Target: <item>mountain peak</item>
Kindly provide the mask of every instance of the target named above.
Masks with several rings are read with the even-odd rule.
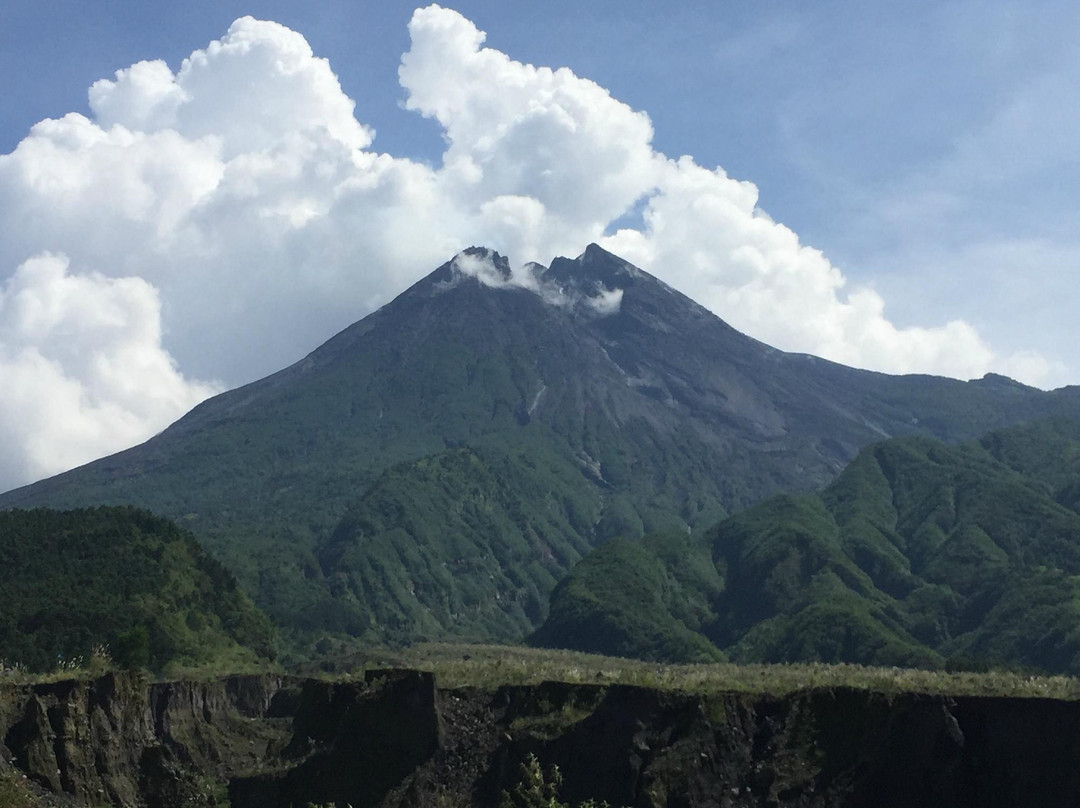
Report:
[[[605,250],[595,243],[590,243],[579,257],[573,259],[557,257],[544,272],[544,278],[574,285],[599,284],[611,288],[622,288],[644,279],[656,279],[624,260]]]
[[[443,289],[455,286],[464,279],[472,279],[489,288],[520,288],[535,292],[551,304],[570,307],[584,298],[593,298],[600,294],[612,294],[644,281],[669,289],[662,282],[592,242],[577,258],[555,257],[549,267],[537,262],[529,262],[515,270],[506,256],[486,246],[471,246],[460,252],[425,279]]]
[[[1009,389],[1013,389],[1025,391],[1035,389],[1021,383],[1009,377],[995,373],[987,373],[981,378],[973,381],[974,384],[984,387],[1002,390]]]
[[[885,436],[921,433],[957,441],[1033,416],[1076,411],[1076,397],[927,377],[892,377],[782,353],[737,332],[703,307],[595,244],[576,257],[522,266],[486,247],[471,247],[295,364],[267,378],[213,398],[143,445],[0,497],[0,508],[134,504],[182,520],[228,562],[271,616],[296,629],[355,633],[379,639],[453,636],[505,640],[537,627],[550,590],[584,552],[612,537],[709,526],[722,515],[778,491],[813,489],[829,481],[861,446]]]
[[[548,304],[562,309],[582,312],[591,316],[606,316],[617,312],[621,303],[623,288],[634,275],[645,276],[640,271],[592,243],[577,259],[555,258],[549,268],[532,261],[514,271],[505,256],[487,247],[473,246],[462,251],[432,274],[426,281],[433,283],[436,291],[445,291],[457,286],[464,280],[471,280],[491,289],[520,289],[532,292]]]
[[[509,262],[507,258],[494,250],[481,246],[471,246],[457,254],[450,262],[450,270],[456,276],[462,275],[472,277],[489,286],[499,286],[512,283],[514,275]]]

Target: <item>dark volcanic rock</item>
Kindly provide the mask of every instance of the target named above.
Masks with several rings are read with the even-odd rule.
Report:
[[[412,675],[396,677],[382,692],[355,685],[309,684],[297,721],[293,743],[318,745],[318,751],[282,774],[233,782],[231,803],[237,808],[302,805],[307,801],[392,806],[498,805],[502,792],[514,788],[527,755],[535,755],[545,770],[557,765],[564,779],[559,798],[572,806],[589,799],[642,808],[666,806],[791,806],[822,808],[837,806],[1011,806],[1076,805],[1080,799],[1080,704],[1039,700],[890,696],[849,689],[814,690],[777,698],[729,694],[702,696],[623,686],[582,686],[547,683],[533,687],[504,687],[493,693],[473,690],[434,691],[427,680]],[[402,744],[402,727],[414,727],[410,742]]]
[[[433,675],[414,671],[369,672],[366,683],[342,684],[309,681],[304,688],[291,740],[285,751],[285,759],[297,759],[301,762],[281,773],[234,780],[230,787],[230,802],[236,808],[284,808],[311,803],[349,804],[357,808],[378,805],[392,787],[398,786],[440,748],[442,735]]]
[[[69,796],[83,805],[148,806],[152,808],[214,805],[214,799],[203,780],[219,779],[257,767],[270,754],[281,750],[288,721],[269,719],[264,708],[289,682],[281,676],[237,676],[210,682],[177,682],[150,684],[139,674],[110,673],[94,680],[76,680],[0,688],[0,774],[9,766],[49,792]]]
[[[95,682],[0,688],[0,736],[5,740],[0,775],[11,765],[49,792],[72,797],[76,806],[216,806],[226,783],[232,808],[275,808],[327,803],[388,808],[494,807],[520,781],[522,762],[534,755],[546,773],[556,765],[564,778],[558,799],[572,806],[589,799],[638,808],[734,808],[744,806],[844,808],[1018,808],[1080,805],[1080,703],[1037,699],[882,694],[845,688],[808,690],[780,697],[724,693],[702,695],[624,686],[546,684],[483,689],[438,690],[430,674],[390,670],[372,674],[367,682],[289,682],[273,677],[147,686],[130,677],[105,677]],[[285,691],[297,709],[290,728],[277,724],[278,745],[267,749],[268,718],[252,713]],[[218,738],[214,749],[191,740]]]

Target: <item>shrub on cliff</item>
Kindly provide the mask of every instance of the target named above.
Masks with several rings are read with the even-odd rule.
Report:
[[[499,808],[572,808],[569,804],[562,802],[557,797],[563,781],[562,774],[557,766],[553,765],[545,772],[536,756],[530,752],[520,766],[520,780],[511,790],[502,792]],[[609,808],[608,803],[588,799],[575,808]]]

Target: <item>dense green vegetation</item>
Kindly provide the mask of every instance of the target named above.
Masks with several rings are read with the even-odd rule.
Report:
[[[0,512],[0,587],[5,596],[0,616],[0,659],[43,672],[90,656],[94,647],[109,646],[115,661],[125,666],[161,669],[170,664],[195,664],[216,661],[229,666],[272,654],[273,631],[269,622],[238,588],[232,575],[200,547],[193,537],[168,521],[131,507],[102,508],[62,512],[43,509]]]
[[[916,433],[951,440],[976,438],[986,431],[1042,414],[1080,412],[1080,390],[1046,393],[993,376],[970,383],[924,376],[890,377],[774,350],[732,330],[705,309],[594,245],[580,259],[556,259],[543,278],[565,292],[560,306],[522,288],[491,289],[444,266],[380,310],[342,332],[300,362],[266,379],[211,399],[144,445],[0,497],[0,507],[135,505],[176,521],[227,566],[256,604],[289,635],[347,634],[367,642],[451,638],[511,642],[542,624],[552,589],[578,559],[611,540],[690,531],[695,548],[720,519],[781,491],[811,491],[831,480],[859,448],[883,435]],[[971,647],[948,648],[923,636],[939,629],[955,639],[956,614],[946,627],[932,625],[953,594],[968,598],[954,581],[912,593],[891,590],[868,557],[881,552],[881,575],[898,573],[889,563],[888,538],[861,539],[855,522],[820,533],[815,524],[840,517],[788,502],[808,523],[810,560],[822,564],[814,581],[774,582],[773,620],[751,633],[752,604],[739,601],[722,564],[704,578],[700,545],[686,571],[653,548],[648,559],[618,542],[580,570],[599,574],[616,552],[649,593],[636,610],[626,594],[608,619],[608,645],[651,655],[713,655],[718,645],[737,656],[846,655],[874,646],[878,658],[925,665],[979,650],[989,642],[971,634]],[[723,563],[745,566],[751,576],[791,567],[786,541],[740,556],[737,530]],[[603,317],[572,300],[594,294],[599,286],[624,291],[618,313]],[[565,632],[578,618],[562,596],[555,616]],[[909,573],[929,583],[936,573],[920,569]],[[1066,586],[1041,578],[1043,592]],[[829,623],[837,637],[815,631]],[[124,638],[137,651],[139,635]]]
[[[694,652],[677,651],[688,630],[737,661],[818,661],[925,667],[1000,666],[1080,673],[1080,515],[1074,510],[1080,477],[1080,428],[1071,421],[1050,420],[989,435],[978,443],[952,447],[924,438],[895,439],[865,449],[820,496],[779,495],[727,519],[693,543],[697,554],[710,552],[716,579],[704,588],[699,564],[691,571],[665,563],[655,540],[639,543],[632,553],[613,542],[587,557],[555,591],[548,623],[533,637],[539,644],[670,659],[694,659]],[[636,580],[636,599],[609,582]],[[665,569],[671,581],[642,576],[645,569]],[[660,642],[643,626],[664,627]],[[621,646],[612,646],[613,635],[630,639]]]
[[[23,775],[13,772],[0,774],[0,805],[4,808],[46,808],[47,802],[34,793],[31,785]]]
[[[340,617],[349,619],[337,628],[353,635],[391,638],[446,637],[477,640],[492,636],[521,636],[538,622],[546,610],[546,594],[588,547],[579,538],[602,504],[589,487],[567,485],[555,457],[554,468],[541,462],[544,455],[512,458],[460,448],[390,469],[365,492],[317,553],[331,583]],[[323,615],[315,625],[330,623],[336,617]]]
[[[722,661],[724,655],[703,636],[713,632],[718,617],[711,604],[723,591],[723,582],[712,563],[707,548],[689,541],[685,532],[652,533],[638,541],[615,539],[585,558],[554,591],[549,618],[531,640],[536,644],[588,650],[596,653],[653,660],[676,660],[698,662]]]

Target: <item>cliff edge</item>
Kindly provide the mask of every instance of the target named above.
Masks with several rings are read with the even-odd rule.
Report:
[[[23,788],[29,805],[114,806],[272,808],[328,804],[358,808],[420,806],[494,806],[521,781],[522,764],[535,757],[544,772],[557,765],[562,777],[559,800],[573,806],[590,799],[636,808],[770,806],[1059,806],[1080,804],[1080,703],[1053,699],[885,694],[849,688],[811,689],[777,697],[736,693],[698,694],[622,685],[575,685],[551,682],[528,686],[441,689],[429,672],[387,670],[368,672],[364,681],[332,682],[276,676],[233,677],[207,682],[149,683],[135,675],[110,674],[96,680],[0,686],[0,778]]]

